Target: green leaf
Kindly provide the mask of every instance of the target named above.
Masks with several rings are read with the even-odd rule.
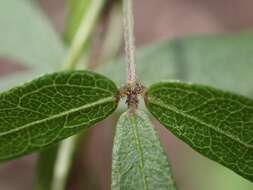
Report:
[[[173,190],[175,189],[166,155],[165,155],[164,151],[148,117],[145,113],[138,111],[135,114],[127,112],[122,115],[119,120],[117,126],[113,149],[112,176],[112,190],[127,190],[131,189],[146,190],[150,189],[169,190]]]
[[[192,37],[156,43],[148,46],[137,49],[136,62],[138,79],[147,86],[159,81],[172,79],[208,85],[236,92],[245,95],[253,97],[253,87],[252,82],[253,78],[252,74],[253,66],[252,59],[253,61],[253,45],[253,35],[252,34],[242,33],[244,34],[230,35],[220,35],[200,37]],[[103,64],[97,71],[111,78],[119,85],[123,85],[126,77],[121,73],[124,73],[125,69],[124,59],[120,58],[108,64]]]
[[[9,0],[7,1],[0,1],[0,24],[1,28],[0,33],[0,57],[7,58],[11,58],[11,60],[15,60],[19,63],[28,66],[35,67],[38,65],[48,66],[41,71],[41,73],[51,71],[59,67],[63,59],[65,52],[64,47],[60,39],[57,34],[53,29],[47,18],[39,8],[35,1],[27,0]]]
[[[110,80],[98,74],[86,71],[74,71],[70,72],[62,72],[46,75],[24,85],[13,89],[0,95],[0,161],[8,160],[31,152],[40,149],[77,133],[82,129],[85,129],[102,120],[112,113],[116,109],[118,98],[118,92],[114,83]]]
[[[220,163],[247,179],[253,182],[253,101],[244,97],[205,86],[168,82],[153,84],[147,91],[146,96],[146,105],[149,110],[160,122],[177,136],[188,144],[194,149],[208,158]]]

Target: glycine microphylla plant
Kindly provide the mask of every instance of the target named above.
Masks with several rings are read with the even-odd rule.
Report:
[[[114,81],[107,77],[94,71],[80,70],[72,70],[76,65],[80,57],[99,12],[103,5],[103,1],[95,0],[88,3],[90,8],[80,21],[78,27],[75,23],[71,30],[66,32],[65,37],[70,49],[64,65],[64,71],[44,75],[24,84],[1,93],[0,98],[0,161],[7,161],[48,147],[55,144],[88,128],[105,119],[115,111],[120,101],[125,100],[128,109],[118,119],[114,141],[112,159],[112,181],[111,186],[112,190],[126,190],[130,189],[147,190],[175,190],[176,186],[171,173],[170,165],[147,112],[139,109],[139,101],[143,100],[148,111],[167,129],[202,155],[225,166],[246,179],[253,182],[253,100],[243,96],[208,86],[183,82],[158,82],[144,87],[141,81],[136,80],[132,6],[131,0],[123,0],[125,50],[126,48],[127,82],[121,87],[117,87]],[[50,189],[57,190],[65,189],[60,185],[51,185],[55,183],[50,181]],[[49,187],[41,187],[37,189],[46,189]]]

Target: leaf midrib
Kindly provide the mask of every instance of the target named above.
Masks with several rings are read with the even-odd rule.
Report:
[[[30,127],[34,125],[38,124],[55,119],[59,117],[61,117],[65,115],[71,114],[71,113],[79,111],[83,109],[89,108],[94,106],[108,102],[112,102],[115,101],[116,103],[116,98],[113,96],[105,98],[101,99],[100,99],[97,101],[93,102],[89,104],[86,104],[82,106],[65,111],[57,114],[55,114],[41,120],[35,121],[32,122],[19,127],[2,133],[0,133],[0,137],[2,137],[9,134],[17,132]]]
[[[144,172],[144,161],[143,161],[144,159],[142,150],[141,145],[139,138],[140,138],[138,132],[136,124],[138,115],[134,116],[137,118],[130,118],[128,119],[130,120],[134,136],[135,143],[135,147],[138,154],[137,154],[139,158],[140,165],[139,166],[140,172],[142,176],[144,188],[146,190],[148,190],[148,187]]]
[[[253,147],[253,145],[247,144],[239,139],[230,134],[229,134],[219,129],[218,131],[216,128],[209,124],[203,121],[202,121],[195,117],[188,114],[182,112],[176,108],[175,107],[171,107],[166,104],[165,104],[161,101],[154,100],[153,98],[149,97],[148,102],[154,104],[158,106],[172,111],[177,113],[178,114],[188,118],[197,122],[201,124],[202,125],[204,125],[213,130],[216,132],[220,133],[233,140],[239,143],[248,148],[252,149]]]

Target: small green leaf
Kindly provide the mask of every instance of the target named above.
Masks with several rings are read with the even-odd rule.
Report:
[[[113,153],[112,172],[112,190],[132,190],[130,189],[147,190],[155,189],[164,190],[174,190],[175,188],[167,158],[154,129],[147,115],[143,112],[137,111],[135,114],[127,112],[122,115],[119,120],[117,125],[115,138],[114,141]]]
[[[205,86],[179,83],[168,83],[164,82],[153,85],[148,89],[146,96],[146,105],[150,112],[166,127],[170,130],[178,137],[184,141],[200,153],[209,158],[222,164],[237,173],[251,181],[253,181],[253,101],[244,97]]]
[[[8,160],[31,152],[40,149],[77,133],[81,130],[89,127],[105,118],[115,110],[117,105],[117,89],[114,83],[110,80],[98,74],[86,71],[73,71],[71,72],[62,72],[46,75],[24,85],[13,89],[0,95],[0,161]]]

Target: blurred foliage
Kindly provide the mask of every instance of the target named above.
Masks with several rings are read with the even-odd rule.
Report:
[[[180,160],[181,166],[186,177],[183,185],[181,184],[179,185],[186,187],[190,187],[194,190],[227,190],[253,190],[253,184],[247,180],[243,178],[238,176],[237,174],[230,170],[217,163],[210,160],[202,156],[196,152],[188,148],[186,149],[182,149],[186,152],[179,158]],[[186,189],[188,188],[183,188]]]
[[[248,96],[253,96],[253,86],[251,85],[253,77],[252,73],[253,67],[252,59],[253,45],[252,47],[253,38],[252,34],[245,33],[239,35],[217,36],[195,37],[180,39],[154,44],[138,49],[137,52],[136,62],[138,79],[147,86],[155,82],[167,80],[177,80],[208,85],[219,88],[236,92]],[[108,64],[102,65],[97,71],[106,75],[113,79],[119,85],[124,84],[125,78],[125,66],[123,58],[120,58]]]
[[[12,76],[1,78],[0,89],[4,89],[33,78],[41,73],[50,72],[58,68],[62,62],[65,52],[63,45],[59,37],[52,27],[48,19],[40,9],[35,1],[25,0],[9,0],[0,2],[0,25],[2,26],[0,32],[0,57],[15,61],[19,64],[24,65],[31,69],[28,71],[21,71],[23,72]]]
[[[47,18],[41,11],[37,6],[37,5],[34,1],[20,0],[10,0],[6,1],[1,1],[0,6],[0,25],[5,27],[1,27],[0,34],[0,56],[3,57],[11,58],[17,61],[21,64],[32,66],[46,65],[51,68],[58,68],[62,61],[64,50],[63,45],[59,37],[52,28],[52,27]]]

